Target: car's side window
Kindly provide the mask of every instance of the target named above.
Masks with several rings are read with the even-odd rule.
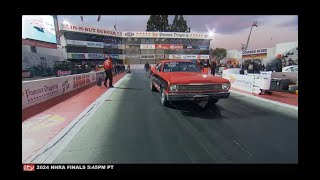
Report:
[[[163,63],[159,63],[156,67],[156,70],[159,72],[161,72],[162,64]]]

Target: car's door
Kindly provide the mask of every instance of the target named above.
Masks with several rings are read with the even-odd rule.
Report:
[[[151,77],[151,81],[157,86],[155,87],[160,87],[162,80],[161,73],[163,65],[163,63],[158,63],[155,67],[154,72],[153,70],[153,75]]]

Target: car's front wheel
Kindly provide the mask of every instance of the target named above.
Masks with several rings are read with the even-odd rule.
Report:
[[[161,91],[161,104],[164,106],[168,106],[168,102],[169,103],[166,96],[164,88],[162,88]]]
[[[152,82],[153,80],[152,76],[150,79],[150,86],[149,84],[150,88],[151,91],[156,91],[156,89]]]
[[[220,100],[218,99],[210,99],[209,101],[208,99],[208,104],[211,105],[217,104],[216,103]]]

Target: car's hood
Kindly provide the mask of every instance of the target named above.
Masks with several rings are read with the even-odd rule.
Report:
[[[181,84],[200,83],[228,83],[229,81],[229,80],[222,78],[210,75],[204,73],[192,72],[168,72],[162,74],[162,77],[171,84]]]

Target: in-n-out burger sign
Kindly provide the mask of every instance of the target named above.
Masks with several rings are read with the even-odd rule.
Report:
[[[103,34],[114,36],[121,36],[122,34],[123,33],[114,31],[99,29],[97,28],[85,27],[74,25],[63,24],[62,27],[62,29],[70,30],[75,31],[86,32],[90,33]]]
[[[74,89],[80,87],[84,86],[88,84],[90,84],[91,80],[90,82],[90,74],[88,74],[86,75],[78,76],[74,77],[74,83],[73,87]]]
[[[258,54],[263,54],[267,53],[267,49],[258,49],[256,50],[252,50],[242,51],[242,55]]]

